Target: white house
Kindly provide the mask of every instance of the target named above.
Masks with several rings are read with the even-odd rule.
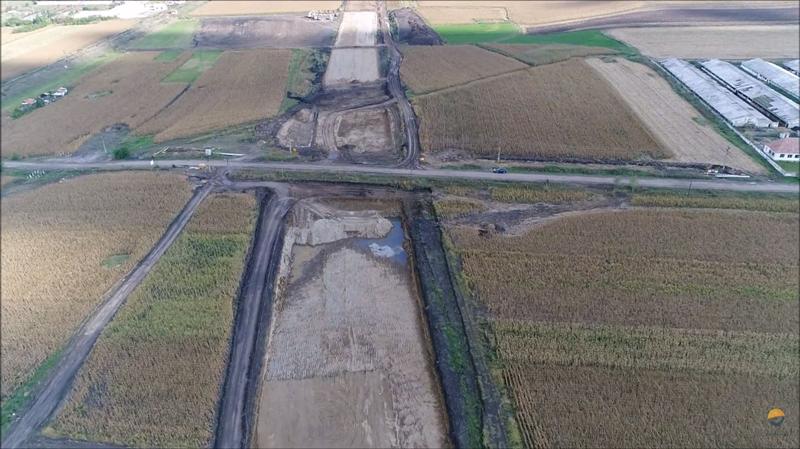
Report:
[[[788,138],[779,139],[768,142],[764,144],[764,150],[773,160],[780,161],[793,161],[800,162],[800,138],[792,137],[786,137]]]

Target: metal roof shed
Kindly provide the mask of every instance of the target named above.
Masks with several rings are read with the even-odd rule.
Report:
[[[800,77],[777,65],[758,58],[746,61],[741,64],[742,69],[760,79],[781,89],[795,98],[800,98]]]

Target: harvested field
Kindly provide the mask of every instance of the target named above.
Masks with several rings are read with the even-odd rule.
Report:
[[[203,133],[272,116],[277,113],[285,96],[289,62],[292,56],[291,50],[252,50],[240,52],[224,52],[213,67],[209,69],[174,103],[137,129],[137,133],[154,134],[156,142]]]
[[[326,86],[340,84],[346,84],[356,82],[368,82],[378,80],[380,77],[378,59],[378,48],[336,48],[331,51],[331,55],[327,69],[324,76],[323,81]]]
[[[377,14],[373,11],[358,11],[356,12],[345,12],[340,25],[336,41],[335,46],[340,47],[365,46],[371,46],[375,45],[378,26],[378,19]]]
[[[205,200],[189,223],[186,230],[166,253],[104,331],[79,374],[65,407],[51,427],[55,433],[72,438],[146,447],[208,447],[212,441],[220,390],[226,367],[233,320],[234,303],[254,225],[255,198],[247,194],[218,194]]]
[[[441,400],[428,356],[419,306],[403,247],[404,235],[399,220],[388,221],[373,210],[335,211],[324,205],[297,205],[293,213],[293,227],[288,229],[279,285],[283,285],[275,303],[257,420],[255,445],[259,447],[441,447],[447,444]],[[313,212],[319,208],[334,213],[323,220]]]
[[[158,52],[137,52],[127,54],[105,65],[83,78],[77,86],[62,100],[36,110],[17,119],[12,119],[6,115],[2,116],[2,138],[0,146],[3,157],[15,154],[26,156],[44,154],[71,153],[92,135],[111,125],[125,122],[131,129],[136,128],[153,116],[179,94],[186,86],[181,83],[161,83],[162,79],[183,63],[182,59],[167,62],[154,60]]]
[[[462,226],[449,229],[471,290],[489,308],[489,320],[500,360],[498,366],[515,407],[516,418],[525,447],[567,447],[606,446],[625,447],[796,446],[798,442],[797,420],[800,332],[797,253],[799,246],[797,213],[770,213],[757,211],[655,208],[612,212],[574,213],[546,220],[523,236],[479,236],[477,230]],[[794,418],[776,431],[765,424],[767,410],[773,407],[783,407]],[[737,204],[759,208],[764,205],[747,196]],[[686,207],[703,207],[697,200]]]
[[[2,395],[4,399],[29,376],[38,365],[63,346],[66,340],[87,315],[100,301],[107,290],[133,267],[156,241],[190,196],[190,188],[179,175],[140,172],[87,175],[40,187],[31,191],[18,193],[2,199],[2,318]]]
[[[670,155],[651,135],[610,85],[582,60],[570,60],[563,62],[519,71],[422,96],[415,97],[412,101],[420,121],[420,140],[424,151],[435,152],[449,150],[464,151],[475,157],[496,157],[498,150],[504,158],[604,160],[631,160],[643,158],[664,158]]]
[[[331,46],[334,41],[337,31],[337,21],[322,22],[310,20],[303,17],[290,15],[279,15],[275,16],[252,18],[245,17],[225,18],[209,18],[203,19],[200,29],[194,36],[194,43],[199,47],[230,49],[253,48],[290,48]]]
[[[132,27],[136,22],[132,20],[109,20],[85,25],[50,26],[28,33],[19,33],[20,37],[6,40],[7,34],[3,34],[0,56],[1,78],[5,80],[42,66],[51,64],[87,46],[122,32]]]
[[[617,53],[613,50],[608,48],[561,44],[496,44],[488,46],[492,49],[501,53],[522,61],[531,65],[544,65],[562,61],[572,58],[581,57],[612,54]]]
[[[499,54],[471,45],[449,45],[447,46],[416,46],[408,47],[403,50],[403,58],[401,66],[401,77],[404,83],[416,93],[425,93],[516,70],[527,68],[526,64]]]
[[[217,0],[207,2],[190,13],[194,16],[215,16],[256,15],[290,13],[305,13],[311,10],[330,10],[339,8],[341,5],[341,1],[327,0],[313,0],[271,1],[255,0],[241,1]]]
[[[796,25],[743,25],[737,26],[678,27],[652,28],[621,28],[608,31],[610,35],[635,47],[648,56],[660,58],[674,57],[688,59],[714,58],[727,59],[748,59],[758,57],[767,59],[786,58],[796,58],[800,50],[800,28]]]
[[[640,118],[652,133],[672,154],[671,160],[682,162],[718,164],[736,168],[751,173],[766,173],[766,169],[720,135],[712,125],[708,123],[696,109],[674,91],[667,81],[646,66],[620,58],[613,59],[588,59],[587,62],[615,88],[619,94]]]

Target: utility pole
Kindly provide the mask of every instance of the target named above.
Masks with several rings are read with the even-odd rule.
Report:
[[[499,164],[501,162],[500,155],[500,151],[501,147],[498,146],[497,153],[497,163]]]

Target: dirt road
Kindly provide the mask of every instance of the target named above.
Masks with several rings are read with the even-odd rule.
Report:
[[[420,150],[418,128],[414,111],[406,96],[400,80],[400,68],[402,56],[390,32],[385,0],[381,1],[378,7],[378,14],[383,41],[387,44],[390,57],[390,66],[387,75],[387,83],[390,94],[397,102],[406,133],[406,150],[403,159],[399,165],[400,167],[417,168],[419,164]]]
[[[606,175],[583,175],[536,173],[521,173],[495,174],[490,172],[437,169],[418,170],[358,165],[326,165],[295,163],[261,162],[246,162],[215,160],[174,160],[161,162],[166,166],[171,165],[182,169],[203,164],[213,167],[226,167],[230,169],[245,168],[282,172],[286,171],[375,175],[387,175],[401,178],[405,177],[486,181],[499,181],[529,183],[558,183],[591,186],[615,186],[624,187],[633,184],[642,188],[688,189],[775,193],[800,193],[800,185],[780,182],[713,179],[689,179],[649,177],[635,178]],[[3,167],[26,170],[79,170],[98,169],[107,170],[150,169],[150,161],[137,160],[77,164],[68,162],[46,161],[37,162],[3,161]]]
[[[283,219],[292,204],[293,200],[275,191],[262,204],[253,244],[238,304],[230,359],[224,384],[214,447],[229,448],[242,448],[247,444],[251,430],[248,418],[253,416],[252,409],[256,396],[255,391],[257,387],[260,374],[261,355],[254,352],[259,335],[263,335],[269,322],[276,270],[280,259],[280,251],[282,244]]]
[[[190,219],[197,207],[210,192],[213,184],[209,183],[198,189],[161,238],[147,255],[119,285],[109,293],[107,298],[82,325],[63,350],[63,356],[45,381],[44,386],[36,395],[30,407],[24,411],[20,419],[12,423],[2,442],[2,447],[8,449],[20,447],[50,418],[69,391],[79,368],[83,365],[101,332],[110,321],[125,301],[176,239]]]

